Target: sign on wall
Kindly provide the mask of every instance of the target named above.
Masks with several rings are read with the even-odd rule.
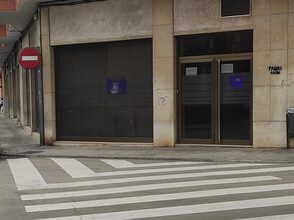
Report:
[[[269,66],[269,68],[268,68],[270,72],[270,74],[281,74],[282,68],[283,70],[282,66]]]

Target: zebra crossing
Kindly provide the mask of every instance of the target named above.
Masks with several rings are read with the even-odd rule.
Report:
[[[294,219],[294,166],[288,165],[253,163],[225,163],[197,162],[134,162],[127,160],[110,160],[104,159],[91,161],[90,165],[81,159],[63,158],[50,158],[51,162],[55,164],[55,168],[67,175],[71,181],[63,182],[47,182],[44,171],[40,173],[37,165],[27,158],[7,159],[27,215],[32,219],[50,219],[54,220],[77,219],[177,219],[257,219]],[[94,168],[100,165],[90,166],[97,163],[104,164],[109,168],[100,170]]]

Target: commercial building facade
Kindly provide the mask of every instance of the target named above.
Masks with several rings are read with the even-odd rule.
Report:
[[[40,131],[38,105],[44,105],[44,139],[46,144],[77,143],[83,141],[100,144],[121,145],[185,146],[202,145],[219,145],[265,147],[286,147],[286,115],[288,108],[294,107],[294,3],[290,0],[264,0],[238,1],[237,5],[228,0],[109,0],[75,5],[49,5],[40,7],[38,17],[12,55],[7,59],[2,71],[5,95],[5,112],[11,116],[19,119],[21,125],[30,127],[31,131]],[[21,49],[26,47],[38,47],[42,55],[42,62],[39,68],[34,70],[26,70],[17,63],[16,56]],[[42,89],[43,102],[39,102],[39,93]],[[42,88],[37,82],[42,79]]]

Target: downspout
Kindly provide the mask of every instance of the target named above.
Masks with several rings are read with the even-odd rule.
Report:
[[[45,145],[44,130],[44,111],[43,92],[43,68],[42,61],[43,63],[42,52],[42,25],[39,7],[37,10],[37,14],[40,20],[39,24],[40,26],[40,47],[39,51],[41,56],[41,63],[39,64],[39,68],[37,69],[37,73],[38,95],[37,93],[38,98],[39,106],[38,104],[39,112],[38,110],[39,116],[39,120],[40,138],[40,146],[44,146]]]

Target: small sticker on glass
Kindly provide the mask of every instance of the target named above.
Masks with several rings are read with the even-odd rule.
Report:
[[[234,71],[233,70],[233,66],[234,68],[233,64],[222,64],[221,67],[221,73],[233,73]]]
[[[186,70],[186,76],[197,76],[197,67],[187,67]]]

